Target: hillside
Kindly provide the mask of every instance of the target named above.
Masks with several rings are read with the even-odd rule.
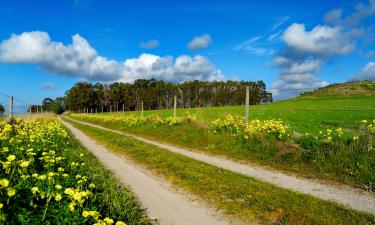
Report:
[[[297,97],[297,99],[302,98],[310,98],[333,97],[337,98],[358,97],[375,97],[375,82],[369,81],[361,81],[359,82],[350,82],[334,84],[330,85],[308,92],[302,93],[300,97]]]

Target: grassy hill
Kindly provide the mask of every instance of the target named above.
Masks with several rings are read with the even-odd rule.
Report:
[[[375,119],[375,82],[363,81],[365,82],[357,82],[338,84],[326,87],[307,93],[295,98],[270,104],[250,106],[250,118],[255,119],[281,119],[287,121],[293,130],[300,132],[316,132],[330,128],[342,127],[350,131],[357,129],[360,121],[364,119],[369,120]],[[213,120],[228,114],[244,116],[244,106],[226,106],[224,107],[218,107],[196,108],[188,109],[186,108],[177,110],[177,115],[182,115],[186,112],[197,114],[198,116],[207,120]],[[152,110],[143,112],[145,115],[152,114],[158,114],[166,116],[173,116],[173,110],[167,109],[165,110]],[[135,114],[140,115],[140,112],[126,112],[126,114]]]
[[[351,82],[335,84],[329,85],[325,87],[320,88],[313,91],[304,93],[299,97],[300,99],[311,98],[343,98],[364,97],[368,96],[369,97],[374,97],[375,95],[375,82],[367,81],[362,81],[360,82]]]

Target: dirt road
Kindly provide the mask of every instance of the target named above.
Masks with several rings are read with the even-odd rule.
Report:
[[[110,152],[103,146],[96,143],[83,133],[68,123],[61,121],[76,137],[84,146],[98,158],[100,162],[115,174],[123,184],[128,186],[147,210],[150,218],[155,218],[161,225],[196,225],[200,224],[209,225],[225,225],[230,223],[227,219],[223,219],[221,214],[197,201],[187,198],[188,194],[181,191],[177,191],[171,187],[167,181],[156,178],[142,168],[138,167],[128,160],[118,156]]]
[[[196,152],[151,140],[116,130],[110,129],[97,125],[85,122],[78,121],[67,117],[64,118],[86,125],[102,129],[136,139],[145,143],[151,144],[170,151],[219,167],[267,182],[279,187],[285,188],[302,193],[307,194],[326,200],[333,201],[351,208],[357,210],[373,214],[375,215],[375,195],[367,192],[344,185],[333,185],[324,183],[318,180],[314,180],[293,176],[277,171],[255,165],[243,164],[227,159],[221,157],[208,155],[200,152]]]

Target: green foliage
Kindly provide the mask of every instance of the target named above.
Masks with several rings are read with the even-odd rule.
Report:
[[[94,85],[90,83],[78,83],[67,92],[65,98],[65,102],[68,109],[72,111],[81,112],[93,109],[95,111],[122,111],[123,104],[126,111],[133,110],[140,110],[142,101],[145,109],[161,109],[172,108],[174,95],[178,96],[178,107],[183,108],[232,105],[239,105],[244,103],[245,87],[250,85],[250,104],[256,104],[268,102],[272,102],[272,95],[266,91],[266,87],[263,81],[253,82],[247,82],[243,81],[239,82],[231,81],[222,82],[194,81],[189,81],[179,84],[171,83],[167,83],[163,81],[139,79],[134,82],[134,84],[116,82],[109,85],[103,85],[98,83]]]

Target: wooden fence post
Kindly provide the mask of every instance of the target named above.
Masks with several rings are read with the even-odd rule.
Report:
[[[249,120],[249,93],[250,95],[249,90],[249,86],[246,86],[246,96],[245,111],[245,123],[248,124]]]
[[[9,111],[10,113],[9,116],[11,120],[13,117],[13,96],[10,96],[10,100]]]
[[[122,107],[122,111],[124,114],[125,110],[125,104],[123,104]]]
[[[176,115],[177,101],[177,97],[175,94],[174,96],[174,111],[173,116],[175,119]]]
[[[141,103],[141,115],[143,118],[144,114],[143,102],[143,100]]]

